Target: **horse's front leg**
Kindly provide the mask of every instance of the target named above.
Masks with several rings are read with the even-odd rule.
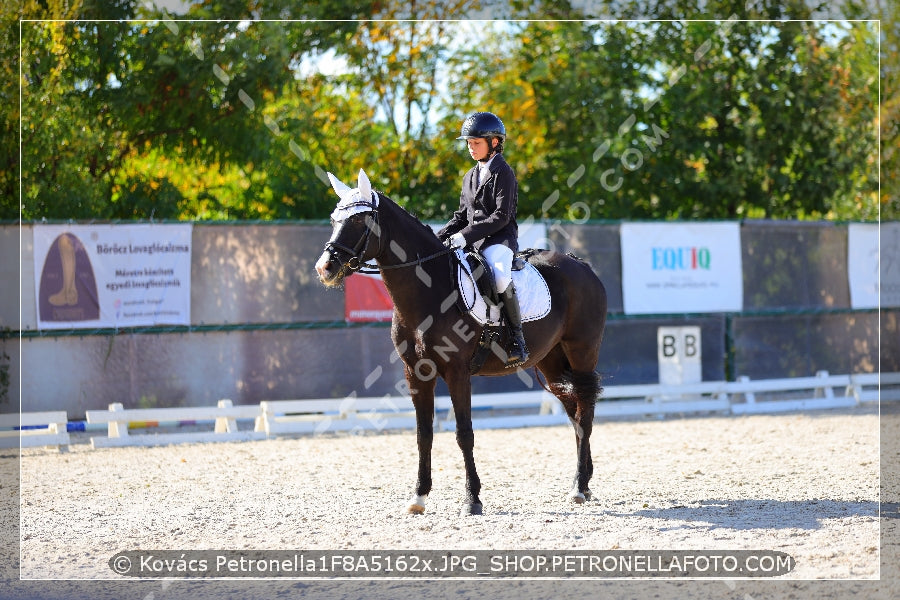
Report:
[[[471,380],[467,371],[461,371],[457,374],[445,378],[450,393],[455,415],[456,425],[456,438],[463,455],[466,477],[466,489],[465,498],[461,511],[461,516],[480,515],[483,511],[483,506],[479,497],[481,485],[475,466],[474,455],[474,435],[472,423],[471,400]]]
[[[431,463],[431,455],[433,440],[434,398],[435,378],[424,380],[416,376],[414,370],[407,366],[406,371],[406,377],[416,415],[416,428],[418,452],[419,456],[417,480],[413,496],[407,508],[409,513],[422,514],[425,510],[425,500],[432,488]]]

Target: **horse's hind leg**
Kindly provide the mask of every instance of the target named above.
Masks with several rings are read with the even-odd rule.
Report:
[[[581,497],[591,500],[591,493],[588,485],[593,473],[593,466],[590,446],[590,442],[596,402],[601,390],[601,377],[595,370],[599,354],[599,343],[591,335],[579,340],[563,341],[562,346],[570,368],[565,375],[575,399],[576,411],[572,418],[575,430],[578,450],[578,469],[572,493],[574,501],[581,502]]]
[[[592,499],[589,482],[593,474],[593,468],[590,444],[597,391],[599,387],[598,375],[594,372],[570,371],[565,374],[566,384],[571,387],[575,399],[574,404],[575,411],[568,411],[576,433],[577,467],[570,498],[579,503]]]
[[[577,503],[581,503],[592,498],[589,483],[593,473],[593,467],[590,444],[596,398],[600,388],[599,375],[592,369],[595,363],[590,363],[590,354],[578,357],[578,369],[574,368],[567,352],[558,346],[537,366],[547,379],[549,389],[561,401],[574,428],[576,435],[577,466],[570,497]],[[585,369],[586,364],[591,364],[590,368]]]

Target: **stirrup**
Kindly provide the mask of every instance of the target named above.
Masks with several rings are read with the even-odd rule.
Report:
[[[511,345],[511,351],[506,362],[506,367],[510,368],[522,365],[529,359],[529,353],[520,328],[518,332],[513,332],[513,337]]]
[[[512,358],[514,357],[509,358],[504,367],[508,369],[518,367],[526,363],[529,357],[527,354],[523,357],[518,357]]]

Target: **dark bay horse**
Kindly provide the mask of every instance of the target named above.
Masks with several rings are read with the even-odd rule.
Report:
[[[428,227],[380,192],[374,192],[365,173],[361,169],[357,188],[351,189],[329,173],[332,185],[341,199],[332,215],[333,233],[315,267],[321,282],[327,286],[338,286],[345,277],[366,267],[365,261],[375,261],[394,304],[391,334],[395,348],[405,364],[405,374],[415,411],[419,457],[417,482],[408,512],[424,513],[426,497],[432,489],[431,462],[436,377],[441,376],[448,386],[456,419],[456,438],[464,458],[466,486],[463,514],[481,514],[480,483],[474,462],[469,363],[480,337],[481,324],[457,307],[453,272],[456,260]],[[591,498],[589,483],[593,470],[589,439],[591,434],[595,403],[600,392],[600,377],[595,371],[607,313],[606,288],[587,263],[568,255],[552,251],[541,251],[528,259],[546,279],[551,295],[551,311],[546,317],[523,324],[530,355],[528,362],[516,368],[536,368],[546,380],[546,388],[561,401],[576,432],[577,467],[570,498],[579,503]],[[501,376],[516,372],[506,366],[502,351],[491,353],[477,375]]]

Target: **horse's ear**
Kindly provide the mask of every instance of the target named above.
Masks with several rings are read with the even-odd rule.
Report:
[[[358,187],[361,197],[365,201],[370,202],[372,199],[372,187],[369,179],[362,168],[360,169],[358,177]]]
[[[339,197],[343,200],[349,195],[352,189],[342,182],[335,177],[332,173],[328,172],[327,174],[333,188]]]

